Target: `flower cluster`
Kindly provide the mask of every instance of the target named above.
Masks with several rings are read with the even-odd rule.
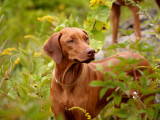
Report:
[[[152,61],[159,62],[160,62],[160,59],[155,59]]]
[[[90,6],[88,7],[91,7],[96,4],[104,5],[106,3],[107,6],[109,6],[111,2],[107,0],[91,0],[90,2]]]
[[[36,88],[38,85],[39,84],[34,84],[32,85]]]
[[[7,55],[12,55],[12,52],[10,51],[16,51],[16,48],[8,48],[4,50],[0,53],[0,56]]]
[[[36,52],[38,53],[34,53],[34,57],[37,57],[42,55],[42,52]]]
[[[20,62],[20,58],[18,57],[15,61],[12,68],[14,69],[16,65]]]
[[[159,71],[160,69],[156,68],[158,67],[146,66],[137,66],[136,69],[142,68],[151,69],[155,71]]]
[[[72,110],[77,109],[83,112],[87,118],[87,119],[91,119],[91,115],[90,117],[89,113],[85,112],[87,111],[82,108],[78,107],[71,107],[73,108],[69,108],[68,110]]]
[[[153,88],[157,88],[158,86],[158,84],[156,84],[151,87]]]
[[[48,16],[44,16],[40,18],[37,18],[38,20],[42,22],[46,20],[51,23],[56,20],[54,18],[54,17],[47,15]]]
[[[31,35],[25,35],[24,38],[33,38],[33,36]]]

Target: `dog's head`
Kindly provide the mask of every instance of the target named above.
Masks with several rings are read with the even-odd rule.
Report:
[[[46,53],[47,54],[58,64],[60,64],[63,59],[67,59],[71,61],[76,62],[88,63],[95,58],[94,53],[95,55],[95,50],[89,46],[89,38],[87,32],[81,29],[75,28],[66,28],[57,33],[54,33],[45,44],[43,48]]]

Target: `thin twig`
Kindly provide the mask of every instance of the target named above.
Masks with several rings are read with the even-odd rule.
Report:
[[[0,48],[0,53],[1,53],[3,48],[7,42],[9,40],[6,40]]]
[[[93,30],[96,24],[96,20],[95,19],[93,26],[94,27],[92,28]]]

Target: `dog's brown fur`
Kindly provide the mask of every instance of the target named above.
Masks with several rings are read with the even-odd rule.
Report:
[[[99,94],[101,89],[100,87],[92,87],[89,85],[91,81],[98,80],[104,81],[104,71],[113,71],[108,65],[110,61],[116,67],[120,60],[116,57],[122,57],[126,59],[130,57],[136,59],[140,59],[138,66],[150,66],[149,62],[143,57],[137,54],[131,53],[120,53],[118,54],[97,62],[89,62],[94,59],[94,51],[89,45],[89,39],[87,34],[84,30],[76,28],[67,28],[62,30],[58,33],[54,33],[46,43],[43,48],[46,53],[54,60],[56,64],[55,67],[51,82],[50,95],[51,102],[53,103],[52,108],[53,113],[56,117],[61,114],[64,116],[65,120],[86,120],[84,113],[78,110],[67,111],[69,110],[67,109],[72,107],[77,106],[86,110],[90,114],[92,118],[96,117],[98,114],[110,100],[107,101],[106,98],[110,96],[115,89],[108,89],[106,93],[102,99],[99,98]],[[96,71],[96,65],[103,65],[103,72]],[[134,70],[130,69],[132,70],[126,71],[128,74],[133,75]],[[56,82],[56,78],[58,81],[60,82]]]
[[[115,43],[117,43],[117,37],[119,24],[120,12],[121,14],[120,9],[120,7],[124,5],[125,5],[127,4],[123,1],[125,0],[118,0],[114,3],[113,3],[111,11],[111,18],[113,29],[112,33],[113,32],[112,42]],[[136,39],[140,39],[141,37],[140,21],[138,11],[139,13],[139,8],[135,6],[129,5],[128,6],[129,8],[132,13],[133,18],[134,22],[134,27]],[[160,7],[160,0],[156,0],[158,6]],[[137,3],[141,1],[143,0],[141,0],[133,0]]]

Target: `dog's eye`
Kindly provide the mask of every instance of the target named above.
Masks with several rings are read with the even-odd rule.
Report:
[[[74,42],[72,38],[71,40],[68,40],[67,43],[73,43]]]
[[[88,36],[87,38],[86,36],[86,42],[90,41],[89,40]]]

